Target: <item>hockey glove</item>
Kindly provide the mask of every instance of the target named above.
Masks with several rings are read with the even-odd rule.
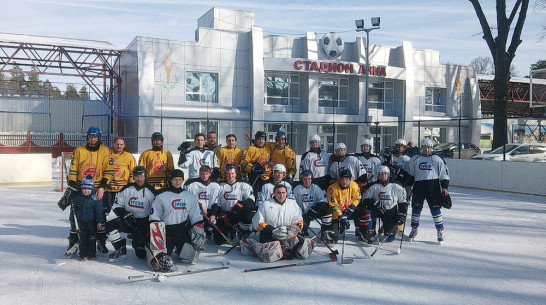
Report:
[[[274,229],[272,232],[273,237],[278,240],[282,241],[287,239],[290,238],[289,231],[289,230],[287,226],[281,226],[281,227]]]
[[[355,210],[356,207],[352,204],[345,210],[343,215],[347,218],[350,219],[353,214]]]
[[[261,164],[257,163],[255,163],[252,167],[252,169],[251,170],[253,174],[258,175],[263,174],[265,170],[265,169]]]
[[[129,212],[122,217],[122,220],[125,226],[134,230],[136,229],[136,222],[135,218],[131,212]]]
[[[344,215],[340,217],[339,221],[340,229],[343,230],[349,230],[350,228],[350,222],[345,215]]]
[[[186,141],[186,142],[181,143],[177,149],[182,152],[186,153],[191,146],[191,142]]]
[[[380,215],[384,215],[386,211],[385,207],[380,201],[376,201],[375,203],[374,201],[374,208],[375,208],[377,212],[379,212]]]
[[[73,201],[72,200],[75,195],[78,191],[76,187],[72,184],[75,184],[69,182],[69,184],[63,195],[59,201],[58,200],[58,205],[60,209],[64,211],[67,207],[71,205]]]
[[[193,226],[190,231],[191,241],[191,243],[195,251],[200,252],[202,252],[205,248],[206,240],[205,233],[204,229],[197,226]]]
[[[180,166],[187,161],[186,154],[185,152],[180,152],[180,155],[178,161],[178,165]]]

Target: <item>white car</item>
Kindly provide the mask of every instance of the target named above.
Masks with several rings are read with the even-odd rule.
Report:
[[[504,151],[506,161],[513,161],[532,162],[537,159],[541,160],[544,159],[546,160],[546,143],[529,143],[521,144],[516,143],[512,144],[506,144],[505,147],[499,147],[491,151],[491,152],[474,156],[472,159],[489,160],[503,160],[503,153]]]

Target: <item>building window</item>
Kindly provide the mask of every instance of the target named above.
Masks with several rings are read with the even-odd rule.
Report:
[[[208,121],[204,120],[206,121],[186,121],[186,141],[192,141],[193,143],[194,138],[197,133],[202,133],[206,135],[209,131],[216,131],[218,134],[218,121]]]
[[[266,89],[265,104],[270,105],[297,106],[299,105],[300,91],[300,77],[296,75],[286,74],[268,74],[266,77]]]
[[[186,72],[186,101],[190,102],[194,102],[217,103],[217,89],[218,85],[217,83],[218,75],[213,73],[191,72]]]
[[[394,82],[390,81],[383,82],[373,82],[369,84],[369,90],[368,97],[369,105],[370,109],[379,109],[390,110],[394,109]]]
[[[301,148],[296,144],[298,143],[299,125],[295,124],[265,124],[264,129],[265,134],[266,132],[266,142],[275,142],[275,136],[278,131],[285,131],[287,138],[287,143],[296,153],[300,154],[305,151],[305,147]]]
[[[447,91],[445,88],[431,88],[427,87],[425,94],[425,111],[438,112],[445,112],[445,107]]]
[[[348,130],[347,126],[341,125],[335,125],[335,139],[334,136],[334,126],[330,124],[325,125],[318,125],[318,134],[321,138],[321,143],[322,147],[321,148],[329,153],[334,153],[334,148],[336,143],[343,143],[348,145],[347,138]]]
[[[348,106],[349,86],[349,82],[348,78],[325,78],[319,80],[319,107],[326,107],[347,108]]]

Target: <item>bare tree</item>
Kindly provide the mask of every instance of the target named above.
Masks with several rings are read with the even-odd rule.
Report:
[[[529,4],[529,0],[517,0],[507,18],[506,0],[496,0],[496,5],[497,37],[493,37],[492,28],[489,24],[478,0],[468,0],[472,3],[481,26],[484,35],[483,37],[489,47],[493,60],[495,69],[494,88],[494,104],[493,111],[494,115],[493,138],[492,149],[496,148],[506,144],[508,139],[507,130],[507,116],[508,92],[510,77],[510,66],[515,56],[517,47],[521,44],[521,35]],[[510,28],[518,13],[519,13],[509,42]]]
[[[493,74],[493,62],[491,58],[489,57],[480,56],[473,59],[470,64],[474,69],[477,74]]]

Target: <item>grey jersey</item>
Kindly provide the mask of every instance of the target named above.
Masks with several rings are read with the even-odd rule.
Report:
[[[358,158],[362,165],[367,175],[368,181],[370,183],[377,181],[378,173],[379,169],[381,165],[381,161],[379,157],[373,155],[369,158],[365,158],[363,155],[359,155]]]
[[[363,199],[367,198],[371,199],[375,201],[380,201],[387,211],[388,210],[395,208],[398,203],[404,203],[406,200],[406,193],[405,189],[401,186],[395,183],[388,183],[385,187],[381,183],[375,183],[368,188],[364,194]]]
[[[183,191],[180,193],[175,193],[170,191],[166,191],[156,196],[152,206],[152,211],[150,215],[150,221],[161,221],[165,222],[165,225],[173,225],[180,224],[189,219],[191,225],[203,220],[200,207],[199,206],[197,196],[194,195],[187,191]]]
[[[261,190],[259,194],[258,195],[258,205],[273,197],[274,193],[273,194],[273,190],[275,186],[273,183],[270,182],[263,185]],[[287,190],[287,198],[295,199],[294,198],[294,197],[291,184],[286,181],[282,181],[278,184],[281,184],[285,186]]]
[[[199,170],[202,166],[207,165],[212,168],[218,164],[218,160],[213,150],[204,150],[194,149],[186,153],[186,161],[179,166],[179,167],[188,169],[189,175],[188,179],[194,179],[199,177]]]
[[[212,182],[206,183],[199,179],[200,180],[195,180],[188,183],[184,185],[184,189],[193,194],[198,198],[199,203],[208,209],[214,204],[217,203],[220,190],[220,186],[217,182]]]
[[[255,197],[253,193],[252,187],[247,183],[238,181],[231,185],[226,182],[220,183],[220,189],[218,199],[218,205],[222,211],[229,212],[236,203],[248,199],[255,201]]]
[[[326,151],[322,151],[318,154],[311,151],[307,151],[302,158],[300,164],[300,172],[304,170],[309,170],[313,173],[313,178],[323,177],[329,174],[328,169],[329,171],[329,155]]]
[[[141,218],[148,217],[152,208],[152,204],[155,198],[154,192],[152,191],[153,187],[148,185],[141,188],[137,189],[136,185],[131,185],[121,190],[117,194],[112,209],[121,208],[125,209],[127,212],[131,212],[135,218]],[[111,216],[114,213],[110,213]]]
[[[448,170],[447,166],[442,158],[436,155],[427,156],[419,155],[415,155],[409,160],[407,168],[408,173],[414,177],[416,182],[418,181],[435,180],[449,180]]]
[[[327,202],[326,192],[318,187],[317,185],[311,184],[310,188],[306,188],[302,185],[297,185],[293,191],[295,200],[304,214],[313,206],[318,202]]]

